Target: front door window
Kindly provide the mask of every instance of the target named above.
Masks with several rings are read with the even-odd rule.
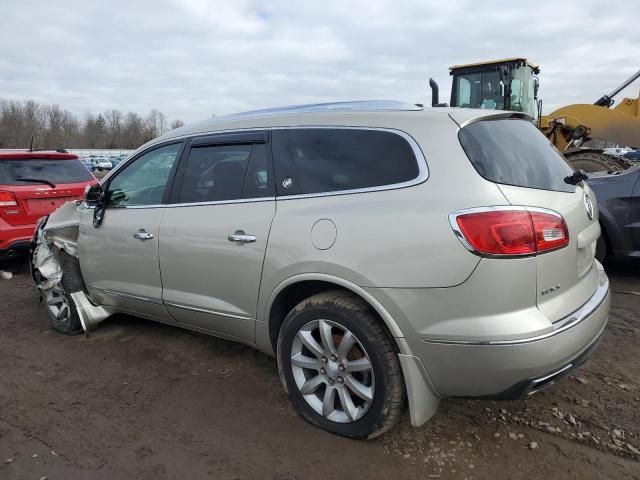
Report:
[[[109,183],[107,194],[107,207],[114,208],[133,206],[145,206],[161,204],[169,176],[178,156],[181,144],[172,144],[151,151],[136,159],[113,179]]]

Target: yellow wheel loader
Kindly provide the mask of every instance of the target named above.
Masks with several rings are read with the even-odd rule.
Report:
[[[633,75],[608,95],[604,95],[593,104],[573,104],[558,109],[547,115],[541,115],[542,101],[538,97],[540,67],[523,58],[510,58],[495,61],[453,66],[449,70],[452,77],[451,107],[490,109],[522,112],[528,114],[537,124],[540,129],[563,154],[575,169],[582,169],[588,172],[627,169],[632,163],[623,157],[607,155],[601,150],[584,147],[590,139],[598,139],[628,147],[640,148],[640,97],[635,99],[625,98],[612,110],[614,96],[640,77],[640,70]],[[441,106],[438,99],[438,86],[431,78],[432,106]]]

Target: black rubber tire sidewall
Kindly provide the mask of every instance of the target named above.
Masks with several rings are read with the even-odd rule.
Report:
[[[597,241],[596,246],[595,258],[602,264],[606,258],[607,252],[607,244],[606,240],[604,236],[604,231],[603,231]]]
[[[365,439],[381,428],[385,423],[390,391],[391,387],[385,350],[391,347],[390,341],[387,345],[379,345],[379,340],[369,334],[360,321],[353,316],[353,312],[338,307],[331,303],[307,304],[303,309],[296,308],[288,315],[283,324],[278,344],[278,362],[281,376],[290,399],[303,418],[313,425],[339,435],[356,439]],[[299,391],[292,374],[290,358],[290,352],[293,341],[299,329],[311,320],[324,319],[333,321],[349,329],[359,340],[369,356],[372,363],[375,379],[375,390],[373,402],[366,414],[357,421],[345,424],[329,421],[316,412],[306,401]]]

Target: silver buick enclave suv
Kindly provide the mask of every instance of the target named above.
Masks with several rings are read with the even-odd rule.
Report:
[[[52,327],[66,333],[88,330],[113,313],[123,312],[248,344],[277,357],[281,380],[298,412],[311,423],[338,434],[356,438],[372,438],[386,431],[397,421],[407,400],[412,424],[419,426],[434,414],[442,397],[514,398],[539,390],[586,359],[596,346],[608,321],[609,281],[593,254],[600,232],[594,195],[534,125],[520,114],[463,109],[425,109],[396,102],[355,102],[294,107],[234,115],[176,129],[146,144],[86,193],[83,204],[68,203],[40,223],[33,246],[33,275],[47,301]]]

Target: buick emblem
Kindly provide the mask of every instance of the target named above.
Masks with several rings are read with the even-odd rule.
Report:
[[[585,207],[589,220],[593,220],[594,216],[594,210],[592,202],[590,198],[586,193],[584,196],[584,201]]]
[[[293,184],[293,180],[289,177],[285,177],[282,182],[282,186],[286,189],[289,189]]]

